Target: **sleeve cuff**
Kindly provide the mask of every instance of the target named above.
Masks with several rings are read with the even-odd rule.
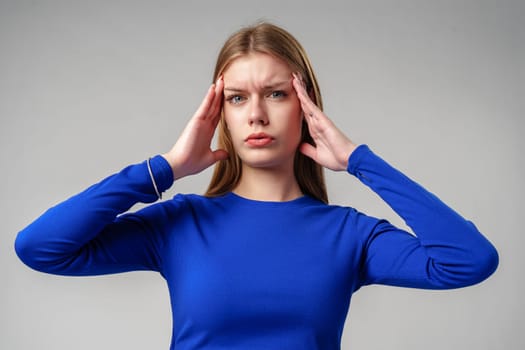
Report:
[[[152,172],[158,187],[158,189],[161,193],[165,191],[171,187],[174,181],[173,174],[171,167],[165,158],[160,155],[157,155],[150,159],[150,163],[152,170]]]
[[[363,158],[372,153],[372,152],[369,147],[365,144],[361,144],[351,153],[348,160],[347,171],[351,174],[355,176],[359,175],[358,174],[358,170]]]

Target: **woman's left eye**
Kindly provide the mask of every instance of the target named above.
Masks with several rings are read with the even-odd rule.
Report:
[[[286,97],[286,93],[283,91],[273,91],[270,95],[270,97],[275,98],[281,98]]]

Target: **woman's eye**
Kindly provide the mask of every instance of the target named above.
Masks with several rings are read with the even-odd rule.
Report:
[[[282,98],[286,96],[286,93],[283,91],[273,91],[270,95],[270,97],[275,98]]]
[[[227,97],[227,101],[233,104],[237,104],[241,102],[242,102],[243,99],[242,96],[238,95],[232,95]]]

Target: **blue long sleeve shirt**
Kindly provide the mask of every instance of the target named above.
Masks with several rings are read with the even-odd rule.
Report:
[[[177,194],[173,199],[150,205],[134,213],[125,213],[137,202],[151,203],[157,199],[145,162],[130,166],[51,208],[18,234],[15,244],[16,253],[24,263],[37,270],[60,275],[96,275],[138,270],[158,271],[165,279],[169,288],[173,321],[171,348],[179,350],[293,349],[310,350],[339,349],[343,328],[352,294],[362,286],[374,283],[428,289],[445,289],[463,287],[482,281],[494,272],[498,263],[498,252],[470,221],[466,220],[432,194],[381,159],[365,145],[361,145],[350,156],[347,170],[372,189],[402,217],[415,234],[408,233],[383,220],[366,215],[350,207],[328,205],[306,195],[291,201],[273,202],[250,200],[231,193],[216,197]],[[151,159],[152,174],[162,192],[173,184],[172,168],[160,155]]]

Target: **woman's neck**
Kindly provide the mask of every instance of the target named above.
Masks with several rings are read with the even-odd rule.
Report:
[[[234,188],[233,192],[238,195],[249,199],[265,201],[289,201],[297,198],[303,196],[294,174],[293,169],[276,169],[254,168],[247,166],[243,166],[242,172],[242,176],[237,186]]]

